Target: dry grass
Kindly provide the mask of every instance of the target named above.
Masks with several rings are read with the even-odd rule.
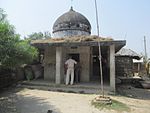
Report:
[[[71,42],[83,42],[94,41],[98,42],[99,41],[113,41],[113,39],[108,37],[107,38],[99,37],[94,35],[92,36],[80,36],[72,37],[58,38],[53,38],[41,40],[35,40],[31,42],[32,44],[37,43],[56,43]]]

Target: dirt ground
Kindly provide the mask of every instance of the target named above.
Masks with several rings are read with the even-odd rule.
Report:
[[[47,113],[48,109],[54,111],[51,113],[111,113],[119,113],[116,111],[103,109],[101,110],[94,108],[91,104],[91,100],[98,96],[99,95],[91,94],[83,94],[69,93],[57,92],[47,91],[32,89],[17,88],[13,88],[6,91],[3,91],[3,93],[0,93],[0,113]],[[118,95],[114,96],[109,96],[113,99],[117,100],[126,104],[131,108],[130,113],[150,113],[150,90],[142,89],[138,89],[131,87],[127,87],[123,89],[125,90],[121,90],[121,92],[123,96]],[[124,113],[128,113],[125,111],[121,112]]]

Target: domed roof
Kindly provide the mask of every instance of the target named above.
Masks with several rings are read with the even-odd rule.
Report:
[[[86,17],[79,13],[73,10],[72,6],[70,10],[71,11],[69,11],[58,18],[55,22],[53,26],[53,33],[57,32],[57,31],[72,30],[78,30],[85,31],[89,33],[91,33],[91,27],[90,23]]]

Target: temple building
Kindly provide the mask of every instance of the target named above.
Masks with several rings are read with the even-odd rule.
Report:
[[[44,79],[57,84],[64,84],[65,80],[65,75],[64,64],[70,55],[77,61],[80,62],[81,67],[80,82],[80,83],[93,82],[100,82],[100,76],[99,55],[99,43],[101,47],[102,59],[102,67],[104,79],[104,84],[108,84],[109,85],[111,90],[115,92],[116,85],[115,80],[116,76],[115,71],[116,73],[115,64],[115,53],[119,51],[124,45],[125,47],[126,41],[124,40],[114,40],[110,38],[104,38],[96,36],[91,36],[91,25],[87,18],[81,14],[77,12],[71,7],[71,9],[56,20],[53,26],[53,37],[49,39],[32,41],[32,45],[44,51]]]

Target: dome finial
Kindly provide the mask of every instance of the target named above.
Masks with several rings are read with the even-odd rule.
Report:
[[[70,11],[73,11],[73,0],[71,0],[71,6]]]
[[[71,6],[70,11],[73,11],[73,6]]]

